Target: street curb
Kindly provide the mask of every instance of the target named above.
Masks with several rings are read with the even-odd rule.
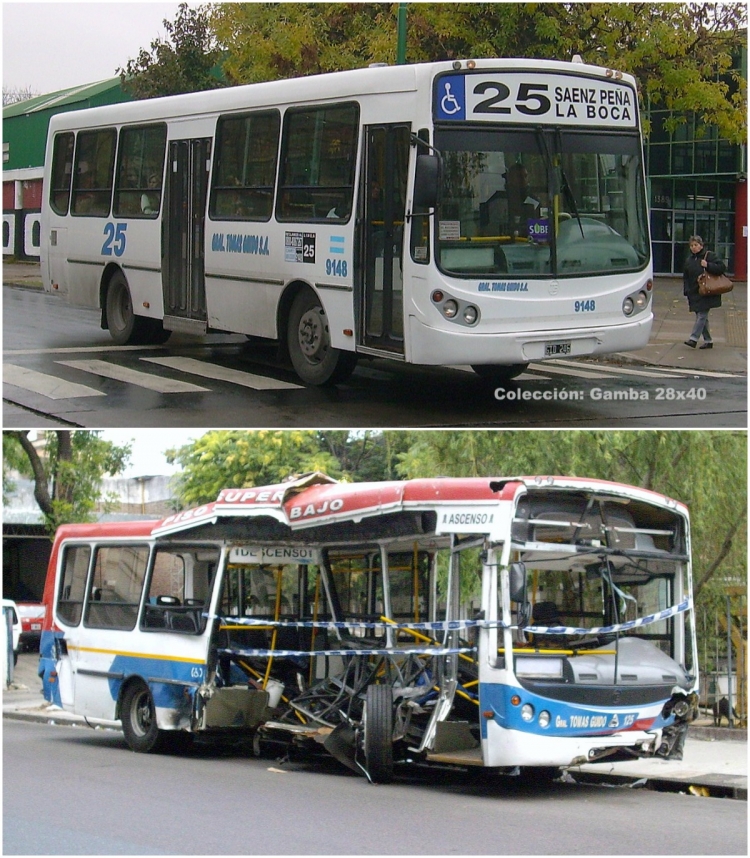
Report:
[[[590,783],[626,787],[635,785],[657,791],[673,791],[680,787],[702,787],[715,797],[725,797],[747,801],[747,777],[743,775],[726,775],[710,773],[695,774],[690,776],[662,774],[651,776],[645,772],[636,774],[597,772],[586,769],[561,767],[578,783]],[[63,711],[47,712],[12,709],[3,709],[3,718],[13,720],[59,726],[95,728],[82,717]],[[708,741],[725,740],[746,741],[746,731],[709,727],[697,727],[690,730],[693,738]],[[119,729],[116,727],[109,727],[105,729]]]

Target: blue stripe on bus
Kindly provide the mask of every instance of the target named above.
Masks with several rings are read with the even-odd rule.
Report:
[[[494,683],[482,683],[480,687],[480,707],[483,712],[494,711],[494,720],[502,727],[543,736],[566,737],[601,736],[632,730],[659,729],[674,723],[674,714],[665,719],[661,715],[663,706],[669,698],[640,705],[603,707],[592,705],[577,705],[550,699],[521,688]],[[532,720],[526,722],[520,714],[525,704],[531,704],[534,710]],[[542,710],[551,714],[548,727],[541,727],[537,718]],[[482,738],[487,738],[487,717],[481,717]],[[521,699],[516,706],[510,701],[515,694]]]

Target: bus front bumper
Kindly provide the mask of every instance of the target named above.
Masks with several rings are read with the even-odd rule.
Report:
[[[577,328],[540,331],[489,334],[457,326],[455,331],[429,327],[414,316],[409,317],[409,347],[407,358],[411,363],[427,365],[504,365],[521,364],[557,357],[581,357],[640,349],[648,344],[653,320],[652,312],[646,312],[633,321],[610,327]]]
[[[485,765],[495,767],[520,766],[573,766],[608,759],[620,749],[631,748],[632,758],[655,756],[662,745],[662,728],[645,731],[628,731],[598,736],[546,736],[505,728],[494,722],[489,722],[486,738],[482,740]]]

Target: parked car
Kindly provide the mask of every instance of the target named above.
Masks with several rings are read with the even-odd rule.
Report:
[[[21,624],[16,604],[13,600],[2,598],[3,614],[3,618],[4,622],[7,611],[11,613],[12,633],[12,641],[14,660],[13,664],[16,664],[18,655],[21,630]]]
[[[17,609],[21,622],[22,628],[20,638],[20,647],[21,651],[38,651],[43,623],[45,615],[45,608],[44,604],[37,602],[16,602]]]

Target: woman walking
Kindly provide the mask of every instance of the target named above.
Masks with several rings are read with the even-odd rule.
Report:
[[[714,347],[708,324],[709,310],[721,306],[721,294],[701,295],[699,291],[698,277],[705,271],[711,274],[724,274],[726,270],[724,262],[714,253],[705,249],[703,240],[699,235],[694,235],[689,239],[690,254],[685,263],[683,277],[683,293],[687,297],[690,311],[695,313],[696,321],[689,338],[684,344],[695,349],[702,335],[704,340],[701,349],[710,349]]]

